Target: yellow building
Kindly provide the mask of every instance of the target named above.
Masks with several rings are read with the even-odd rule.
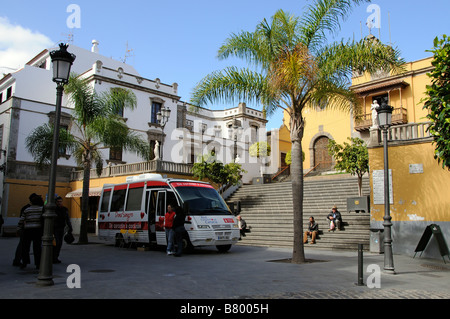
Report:
[[[375,99],[380,106],[383,100],[393,107],[392,124],[388,133],[390,181],[391,188],[390,203],[390,214],[392,218],[392,236],[394,253],[400,253],[413,256],[417,245],[426,227],[432,224],[438,224],[446,241],[450,239],[450,198],[446,189],[450,182],[450,172],[442,168],[434,157],[433,138],[426,132],[429,123],[426,117],[428,111],[423,109],[422,99],[426,98],[426,86],[431,82],[427,74],[433,69],[431,57],[404,64],[405,70],[402,74],[394,75],[381,72],[371,76],[367,74],[355,74],[350,88],[359,96],[359,105],[349,113],[341,111],[313,108],[307,109],[304,113],[306,124],[302,147],[307,156],[304,165],[305,172],[316,167],[322,170],[332,169],[332,159],[327,156],[326,145],[331,138],[340,144],[349,137],[359,137],[366,141],[369,149],[369,160],[371,228],[383,229],[384,205],[384,167],[383,150],[380,131],[373,120],[376,115],[372,108]],[[437,240],[431,240],[424,252],[424,257],[441,258]],[[289,124],[289,116],[285,114],[284,121]]]
[[[328,154],[327,146],[330,139],[334,140],[341,145],[349,137],[358,137],[370,143],[370,129],[373,124],[371,105],[375,99],[381,105],[382,99],[387,99],[389,105],[394,107],[392,119],[394,125],[399,125],[426,121],[426,111],[422,109],[422,104],[418,103],[424,97],[425,87],[430,82],[426,75],[432,68],[431,64],[432,58],[427,58],[405,64],[405,72],[394,76],[381,72],[371,76],[367,74],[354,74],[351,89],[359,95],[359,105],[355,106],[348,112],[341,111],[329,108],[325,105],[307,108],[303,112],[306,122],[302,144],[302,148],[305,153],[304,170],[308,171],[313,169],[321,171],[333,170],[333,158]],[[285,111],[284,116],[284,123],[289,124],[289,116]]]

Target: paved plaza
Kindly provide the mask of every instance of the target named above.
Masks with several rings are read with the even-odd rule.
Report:
[[[411,298],[450,299],[450,263],[442,260],[399,255],[394,255],[395,276],[376,271],[383,268],[384,256],[364,252],[364,286],[358,286],[358,251],[336,251],[305,249],[306,257],[309,262],[300,265],[287,262],[291,255],[291,249],[244,246],[236,245],[227,253],[218,253],[215,248],[202,248],[178,258],[166,255],[164,249],[154,249],[146,251],[116,247],[102,243],[95,237],[91,237],[88,245],[64,245],[61,254],[62,263],[53,265],[54,285],[49,287],[36,286],[38,271],[31,265],[24,269],[11,266],[18,238],[0,238],[0,247],[2,254],[0,265],[0,298],[51,298],[90,299],[94,298],[147,299],[286,299],[297,298],[320,299],[381,299],[392,298],[407,299]],[[67,283],[70,276],[76,273],[67,268],[73,264],[79,266],[79,282],[82,288],[69,288]]]

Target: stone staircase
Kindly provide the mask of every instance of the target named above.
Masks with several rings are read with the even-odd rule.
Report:
[[[364,250],[368,250],[370,242],[370,213],[347,212],[347,198],[358,196],[358,189],[357,178],[347,175],[332,175],[326,176],[306,177],[304,182],[303,221],[305,228],[311,215],[319,225],[319,237],[316,245],[306,244],[305,248],[344,249],[356,250],[359,242],[364,245]],[[246,234],[238,244],[243,245],[286,247],[293,247],[293,228],[292,187],[291,182],[281,182],[279,183],[252,185],[244,185],[228,198],[226,202],[234,202],[241,201],[241,215],[251,228],[251,232]],[[341,231],[328,232],[328,222],[326,218],[334,204],[342,214],[343,226]],[[370,195],[369,178],[365,177],[363,181],[363,195]]]

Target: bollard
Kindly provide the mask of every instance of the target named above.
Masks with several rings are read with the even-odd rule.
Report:
[[[364,285],[363,280],[363,244],[358,244],[358,280],[357,284],[358,286],[362,286]]]

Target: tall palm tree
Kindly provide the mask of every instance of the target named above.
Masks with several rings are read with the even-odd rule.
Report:
[[[79,243],[88,243],[87,230],[88,207],[90,174],[91,167],[95,165],[99,175],[103,167],[103,162],[101,150],[105,148],[119,148],[130,151],[135,151],[148,161],[149,153],[149,144],[136,133],[129,129],[119,114],[124,109],[134,109],[136,105],[136,97],[132,91],[124,89],[116,89],[100,94],[96,93],[88,80],[78,78],[76,75],[72,75],[65,87],[65,91],[73,105],[72,121],[74,128],[69,132],[64,129],[60,130],[60,147],[72,153],[78,165],[83,167],[82,211]],[[26,140],[26,146],[38,165],[50,164],[50,154],[48,150],[51,150],[53,131],[53,126],[45,124],[34,129]]]
[[[279,107],[290,115],[290,135],[292,143],[291,155],[292,159],[291,170],[294,218],[293,222],[294,235],[292,263],[301,263],[305,261],[304,249],[302,240],[303,218],[303,180],[302,141],[305,124],[303,109],[325,101],[329,107],[348,110],[356,107],[357,98],[349,89],[352,71],[372,73],[381,69],[394,72],[401,72],[403,63],[397,50],[385,45],[374,39],[366,39],[359,41],[340,41],[328,43],[328,39],[339,31],[339,23],[348,16],[353,5],[358,5],[369,0],[317,0],[308,7],[300,19],[281,10],[275,13],[270,22],[265,19],[258,24],[254,32],[243,31],[228,38],[219,50],[218,58],[236,57],[246,60],[250,67],[245,68],[229,67],[221,71],[212,72],[199,82],[193,92],[191,101],[193,105],[203,106],[215,102],[229,102],[234,103],[242,101],[260,103],[269,116]]]

